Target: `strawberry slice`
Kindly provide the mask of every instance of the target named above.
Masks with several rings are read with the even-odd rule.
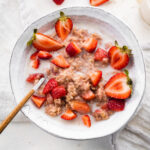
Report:
[[[125,107],[125,100],[114,99],[110,99],[108,102],[108,107],[110,110],[117,111],[123,111]]]
[[[89,116],[87,115],[83,115],[82,118],[82,120],[85,126],[90,127],[91,127],[91,121]]]
[[[96,49],[98,41],[95,39],[97,38],[91,37],[89,38],[84,42],[83,47],[87,52],[91,53]]]
[[[62,119],[67,120],[72,120],[76,118],[78,116],[71,110],[70,109],[66,110],[66,111],[61,117]]]
[[[30,83],[34,83],[35,80],[38,80],[42,78],[43,76],[44,78],[44,74],[42,73],[36,73],[32,74],[29,74],[29,75],[26,80],[26,81]]]
[[[46,97],[41,97],[33,95],[31,98],[32,102],[39,108],[43,105],[46,100]]]
[[[85,113],[89,113],[90,111],[90,107],[87,103],[79,101],[71,101],[70,103],[72,110],[74,110],[80,113],[84,114]]]
[[[63,40],[65,40],[71,31],[73,26],[73,25],[72,21],[69,17],[65,16],[64,12],[60,12],[60,17],[56,23],[55,25],[55,29],[58,36]]]
[[[70,57],[71,57],[75,56],[81,52],[81,50],[74,42],[70,42],[72,43],[68,44],[67,48],[66,46],[66,51]]]
[[[115,42],[115,46],[111,47],[108,53],[109,57],[110,57],[110,61],[111,65],[114,69],[118,69],[119,70],[127,66],[129,62],[129,58],[131,54],[131,50],[130,49],[129,50],[127,46],[123,46],[122,48],[118,46],[118,44],[116,40]]]
[[[98,48],[95,53],[94,58],[96,61],[103,61],[104,58],[108,58],[108,54],[107,51],[104,50],[100,48]]]
[[[36,59],[32,61],[32,68],[37,69],[38,69],[40,64],[40,61],[37,57]]]
[[[61,55],[58,56],[51,60],[52,63],[59,67],[64,68],[69,68],[70,66],[63,56]]]
[[[57,5],[61,5],[64,1],[65,0],[53,0]]]
[[[93,86],[97,86],[102,77],[102,71],[97,71],[92,74],[90,76],[91,81]]]
[[[82,94],[82,98],[87,101],[89,101],[95,98],[95,94],[90,90]]]
[[[45,51],[39,51],[38,54],[38,58],[43,59],[48,59],[52,57],[53,56],[49,53]]]
[[[35,60],[37,58],[38,52],[37,50],[36,52],[35,52],[30,56],[30,60]]]
[[[90,0],[90,4],[93,6],[98,6],[102,4],[107,2],[108,1],[110,0]]]
[[[27,42],[27,44],[29,47],[32,43],[34,47],[38,50],[53,51],[61,49],[63,46],[62,44],[50,37],[41,33],[37,33],[37,29],[34,29],[34,32],[32,37],[30,41]]]
[[[129,71],[125,70],[125,73],[118,73],[110,78],[108,82],[106,83],[104,87],[106,95],[113,98],[120,99],[125,99],[129,97],[131,95],[132,91],[132,81],[129,77],[128,72]]]
[[[52,88],[53,89],[58,86],[58,85],[57,81],[53,78],[51,78],[46,84],[43,90],[43,94],[46,94],[50,92],[51,90],[52,92]]]
[[[65,90],[64,86],[58,86],[54,88],[51,92],[52,97],[55,99],[57,99],[65,96],[66,94],[66,88]]]

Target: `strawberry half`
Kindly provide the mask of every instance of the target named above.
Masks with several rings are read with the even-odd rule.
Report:
[[[63,12],[60,12],[60,17],[56,23],[55,25],[55,29],[58,36],[63,40],[65,40],[71,31],[73,26],[72,20],[68,17],[66,16],[65,15]]]
[[[45,51],[39,51],[38,54],[38,58],[43,59],[49,59],[53,56],[51,54]]]
[[[72,43],[68,44],[67,48],[66,46],[66,51],[68,54],[68,55],[72,57],[75,56],[81,52],[81,50],[74,42],[70,42]]]
[[[37,69],[38,69],[40,64],[40,61],[37,57],[36,59],[32,61],[32,68]]]
[[[110,99],[108,102],[108,108],[109,110],[118,111],[123,111],[125,107],[125,100],[114,99]]]
[[[34,32],[32,37],[30,41],[27,42],[27,44],[29,47],[32,43],[34,47],[38,50],[53,51],[61,49],[63,46],[62,44],[50,37],[41,33],[37,33],[37,29],[34,29]]]
[[[38,52],[37,50],[36,52],[35,52],[30,56],[30,60],[35,60],[37,58]]]
[[[32,102],[39,108],[43,105],[46,100],[46,97],[40,97],[33,95],[31,98]]]
[[[66,111],[61,117],[62,119],[67,120],[72,120],[76,118],[78,116],[71,110],[70,109],[66,110]]]
[[[114,69],[118,69],[119,70],[127,66],[129,62],[129,58],[131,54],[131,50],[130,49],[129,50],[127,46],[123,46],[122,48],[118,46],[118,44],[116,40],[115,43],[116,46],[111,47],[108,53],[109,57],[110,57],[110,61],[111,65]]]
[[[91,37],[89,38],[84,42],[83,47],[86,51],[91,53],[96,49],[98,41],[95,39],[97,38]]]
[[[43,76],[44,78],[44,74],[42,73],[33,73],[35,74],[31,74],[27,77],[26,81],[30,83],[34,83],[35,80],[38,80],[42,78]]]
[[[120,99],[125,99],[129,97],[131,95],[132,91],[132,81],[129,77],[128,72],[126,69],[125,73],[118,73],[110,78],[108,82],[106,83],[104,88],[105,90],[106,95],[113,98]]]
[[[82,98],[87,101],[89,101],[95,98],[95,94],[90,90],[82,94]]]
[[[107,2],[108,1],[110,0],[90,0],[90,4],[93,6],[98,6],[102,4]]]
[[[89,116],[87,115],[83,115],[82,118],[82,120],[85,126],[90,127],[91,127],[91,121]]]
[[[61,98],[65,96],[66,96],[66,88],[65,90],[64,86],[58,86],[54,88],[51,92],[52,97],[55,99]]]
[[[93,73],[90,75],[90,78],[93,86],[97,86],[102,77],[102,71],[97,71]]]
[[[100,48],[98,48],[95,53],[94,55],[94,59],[97,61],[101,61],[105,58],[108,58],[108,55],[107,51],[104,50]]]
[[[66,68],[70,67],[70,66],[63,56],[61,55],[58,56],[51,60],[51,62],[57,66],[62,68]]]
[[[83,114],[91,112],[90,111],[90,107],[87,103],[79,101],[71,101],[70,103],[72,110],[74,110],[78,112]]]
[[[58,85],[57,81],[53,78],[51,78],[46,84],[43,90],[43,94],[46,94],[50,92],[51,90],[52,92],[52,88],[53,89],[58,86]]]

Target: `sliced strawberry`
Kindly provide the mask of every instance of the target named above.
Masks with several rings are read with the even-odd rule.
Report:
[[[70,109],[66,110],[66,111],[61,117],[62,119],[67,120],[72,120],[76,118],[78,116],[71,110]]]
[[[107,51],[104,50],[100,48],[98,48],[95,53],[94,58],[96,61],[101,61],[105,58],[108,58],[108,54]]]
[[[73,56],[75,56],[81,52],[81,49],[73,42],[71,42],[66,48],[66,53],[67,51],[68,55],[72,57]]]
[[[79,101],[71,101],[70,105],[71,105],[72,110],[76,110],[75,111],[85,114],[83,113],[89,113],[90,111],[90,107],[87,103]]]
[[[90,127],[91,127],[91,121],[89,116],[87,115],[83,115],[82,118],[82,120],[85,126]]]
[[[129,77],[127,71],[125,75],[125,73],[118,73],[110,78],[108,82],[106,83],[104,88],[105,90],[106,95],[113,98],[120,99],[124,99],[128,98],[131,94],[132,90],[132,81]]]
[[[122,48],[117,45],[119,44],[115,41],[116,46],[111,47],[108,53],[109,57],[110,57],[110,61],[111,65],[114,69],[118,69],[119,70],[127,66],[129,62],[129,58],[131,54],[131,50],[130,49],[129,50],[127,46],[123,46]]]
[[[95,98],[95,94],[90,90],[82,94],[82,98],[87,101],[89,101]]]
[[[65,0],[53,0],[57,5],[61,5],[64,1]]]
[[[32,102],[39,108],[43,105],[46,100],[46,97],[40,97],[33,95],[31,98]]]
[[[97,71],[93,73],[90,75],[90,78],[93,86],[97,86],[102,77],[102,71]]]
[[[49,53],[45,51],[39,51],[38,53],[38,57],[41,59],[48,59],[52,57],[53,56]]]
[[[26,81],[30,83],[34,83],[35,80],[39,80],[40,78],[44,77],[44,74],[42,73],[35,73],[33,74],[29,74],[29,75],[26,80]]]
[[[32,68],[37,69],[38,69],[40,64],[40,61],[37,57],[36,59],[32,61]]]
[[[86,51],[91,53],[96,49],[98,41],[95,39],[97,38],[91,37],[89,38],[84,42],[83,47]]]
[[[54,88],[51,92],[52,97],[55,99],[56,99],[66,96],[66,88],[65,90],[64,86],[58,86]]]
[[[58,56],[51,60],[51,62],[57,66],[62,68],[66,68],[70,67],[70,66],[63,56],[61,55]]]
[[[61,49],[63,46],[62,44],[50,37],[41,33],[37,33],[37,28],[36,30],[35,28],[34,33],[30,41],[27,42],[27,46],[28,45],[34,44],[32,45],[38,50],[53,51]]]
[[[52,92],[52,88],[53,89],[58,86],[58,85],[57,81],[53,78],[51,78],[46,84],[43,90],[43,94],[46,94],[50,92],[51,90]]]
[[[98,6],[110,0],[90,0],[90,4],[93,6]]]
[[[30,56],[30,60],[35,60],[37,58],[38,52],[37,50],[36,52],[35,52]]]
[[[105,110],[108,110],[108,103],[106,103],[102,105],[101,108]]]
[[[108,101],[108,107],[110,110],[117,111],[123,111],[125,107],[125,100],[111,99]]]
[[[60,12],[60,17],[56,23],[55,25],[55,29],[58,36],[63,40],[65,40],[71,31],[73,26],[72,20],[68,17],[66,16],[65,15],[63,12]]]

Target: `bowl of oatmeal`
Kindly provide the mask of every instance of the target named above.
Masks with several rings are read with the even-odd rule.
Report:
[[[10,75],[11,85],[17,104],[19,102],[23,95],[37,83],[41,77],[45,77],[45,81],[42,86],[38,89],[22,109],[22,112],[32,121],[38,126],[48,132],[57,136],[70,139],[91,139],[106,136],[117,131],[127,123],[133,115],[140,103],[144,92],[145,84],[145,71],[142,54],[138,42],[130,29],[119,20],[110,14],[100,9],[84,7],[75,7],[71,8],[66,8],[52,13],[36,21],[27,28],[16,43],[12,55],[10,65]]]

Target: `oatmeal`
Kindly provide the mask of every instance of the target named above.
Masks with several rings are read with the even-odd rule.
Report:
[[[129,60],[129,56],[131,52],[126,46],[119,47],[116,41],[114,47],[111,42],[105,44],[106,51],[99,46],[103,43],[102,36],[96,33],[91,33],[87,30],[74,27],[71,18],[66,17],[62,11],[60,14],[61,16],[58,20],[55,25],[55,32],[48,36],[41,33],[37,33],[36,29],[32,38],[28,43],[33,45],[37,50],[30,58],[32,62],[32,66],[34,69],[38,69],[41,59],[45,60],[49,60],[49,66],[45,70],[45,75],[42,73],[31,74],[27,79],[28,82],[36,84],[40,79],[45,76],[46,82],[40,87],[36,93],[32,98],[33,103],[39,108],[44,104],[46,114],[53,117],[58,116],[61,114],[61,118],[65,120],[71,120],[75,119],[78,115],[82,115],[82,119],[84,124],[88,122],[88,126],[92,125],[89,116],[94,117],[96,121],[105,120],[109,119],[110,116],[116,112],[124,110],[125,105],[125,101],[121,99],[127,99],[131,94],[132,83],[127,70],[124,73],[116,70],[121,70],[121,69],[128,65]],[[110,74],[105,71],[102,71],[109,66],[110,66],[114,69]],[[108,81],[104,76],[114,74]],[[98,107],[95,111],[93,106]]]

